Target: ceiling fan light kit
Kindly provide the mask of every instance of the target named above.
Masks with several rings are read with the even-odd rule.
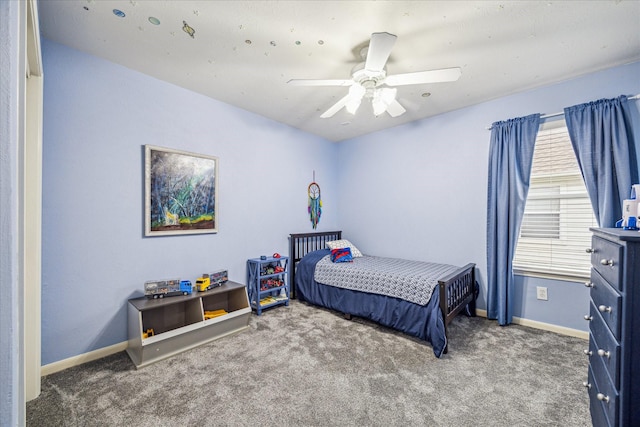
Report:
[[[361,101],[366,92],[365,88],[359,84],[354,84],[349,87],[348,99],[345,105],[346,110],[351,114],[355,114],[361,103]]]
[[[396,97],[397,89],[393,88],[380,88],[375,90],[372,99],[372,104],[374,115],[378,116],[387,111],[389,106],[395,101]]]
[[[324,118],[330,118],[344,107],[350,114],[355,114],[361,103],[363,98],[371,99],[374,115],[378,116],[386,112],[392,117],[398,117],[407,111],[396,99],[397,89],[388,86],[396,86],[457,81],[461,75],[461,69],[457,67],[391,75],[387,76],[385,66],[397,38],[395,35],[386,32],[372,33],[368,49],[366,48],[365,63],[355,67],[350,80],[344,79],[339,80],[329,79],[295,79],[289,80],[289,84],[299,86],[348,86],[349,90],[347,95],[338,101],[319,117]]]

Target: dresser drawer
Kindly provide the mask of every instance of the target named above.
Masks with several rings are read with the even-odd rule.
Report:
[[[612,286],[622,291],[621,268],[620,262],[622,258],[623,247],[617,244],[597,237],[593,237],[592,242],[592,246],[591,263],[594,269],[600,273]]]
[[[620,346],[610,333],[606,330],[606,326],[596,316],[591,324],[591,330],[589,346],[589,359],[591,363],[605,370],[604,375],[608,375],[617,390],[620,384],[619,370],[620,350]],[[600,360],[602,365],[598,364]]]
[[[593,381],[592,386],[589,390],[590,399],[591,403],[600,402],[603,408],[610,425],[614,426],[618,426],[618,392],[609,379],[602,365],[599,360],[595,360],[589,365],[593,373]]]
[[[589,398],[590,402],[590,410],[593,427],[607,427],[613,425],[609,423],[609,422],[602,402],[598,400],[596,396],[597,392],[597,384],[593,374],[592,368],[593,367],[589,366],[588,373],[588,379],[586,385],[588,389]]]
[[[597,271],[592,270],[591,277],[592,288],[591,289],[591,296],[592,302],[600,313],[606,324],[614,335],[616,339],[620,339],[621,335],[621,324],[620,320],[622,304],[622,299],[620,294],[607,283]]]

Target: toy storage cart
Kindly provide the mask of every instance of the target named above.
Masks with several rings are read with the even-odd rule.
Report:
[[[288,257],[283,256],[279,258],[269,257],[265,259],[255,258],[247,260],[247,286],[249,297],[251,307],[256,310],[257,315],[261,315],[263,309],[279,305],[289,305],[290,293],[288,279]]]

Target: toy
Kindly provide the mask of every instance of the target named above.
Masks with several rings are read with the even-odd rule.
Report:
[[[622,219],[616,222],[615,226],[627,230],[638,230],[640,223],[639,219],[640,217],[640,184],[632,185],[630,199],[623,200],[622,212],[623,210],[623,215]]]
[[[210,277],[212,287],[216,286],[220,286],[228,281],[228,271],[226,270],[219,270],[209,275]]]
[[[260,306],[262,306],[270,304],[277,302],[277,301],[274,297],[270,296],[263,298],[259,301]]]
[[[220,286],[228,281],[228,274],[227,270],[220,270],[210,274],[203,274],[201,278],[197,279],[196,284],[196,288],[201,292]]]
[[[276,263],[272,263],[270,264],[266,264],[262,266],[260,275],[262,276],[267,275],[271,275],[280,273],[284,272],[284,267],[280,265],[274,264]]]
[[[221,309],[217,309],[219,310],[208,311],[204,311],[204,316],[205,320],[217,317],[228,314],[227,310]]]
[[[208,274],[203,274],[203,276],[202,277],[197,279],[196,282],[196,287],[199,292],[202,292],[211,289],[211,284],[210,279]]]
[[[273,288],[280,287],[284,286],[284,282],[282,279],[270,278],[268,279],[261,279],[260,284],[260,290],[263,291]]]
[[[193,292],[191,282],[187,280],[183,281],[176,279],[171,279],[173,280],[149,281],[145,282],[145,296],[149,298],[162,298],[166,296],[189,295]]]

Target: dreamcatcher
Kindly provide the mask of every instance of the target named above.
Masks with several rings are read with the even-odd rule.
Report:
[[[314,181],[308,187],[308,210],[313,229],[316,229],[318,223],[320,219],[322,211],[321,191],[319,185],[315,181],[315,171],[314,174]]]

